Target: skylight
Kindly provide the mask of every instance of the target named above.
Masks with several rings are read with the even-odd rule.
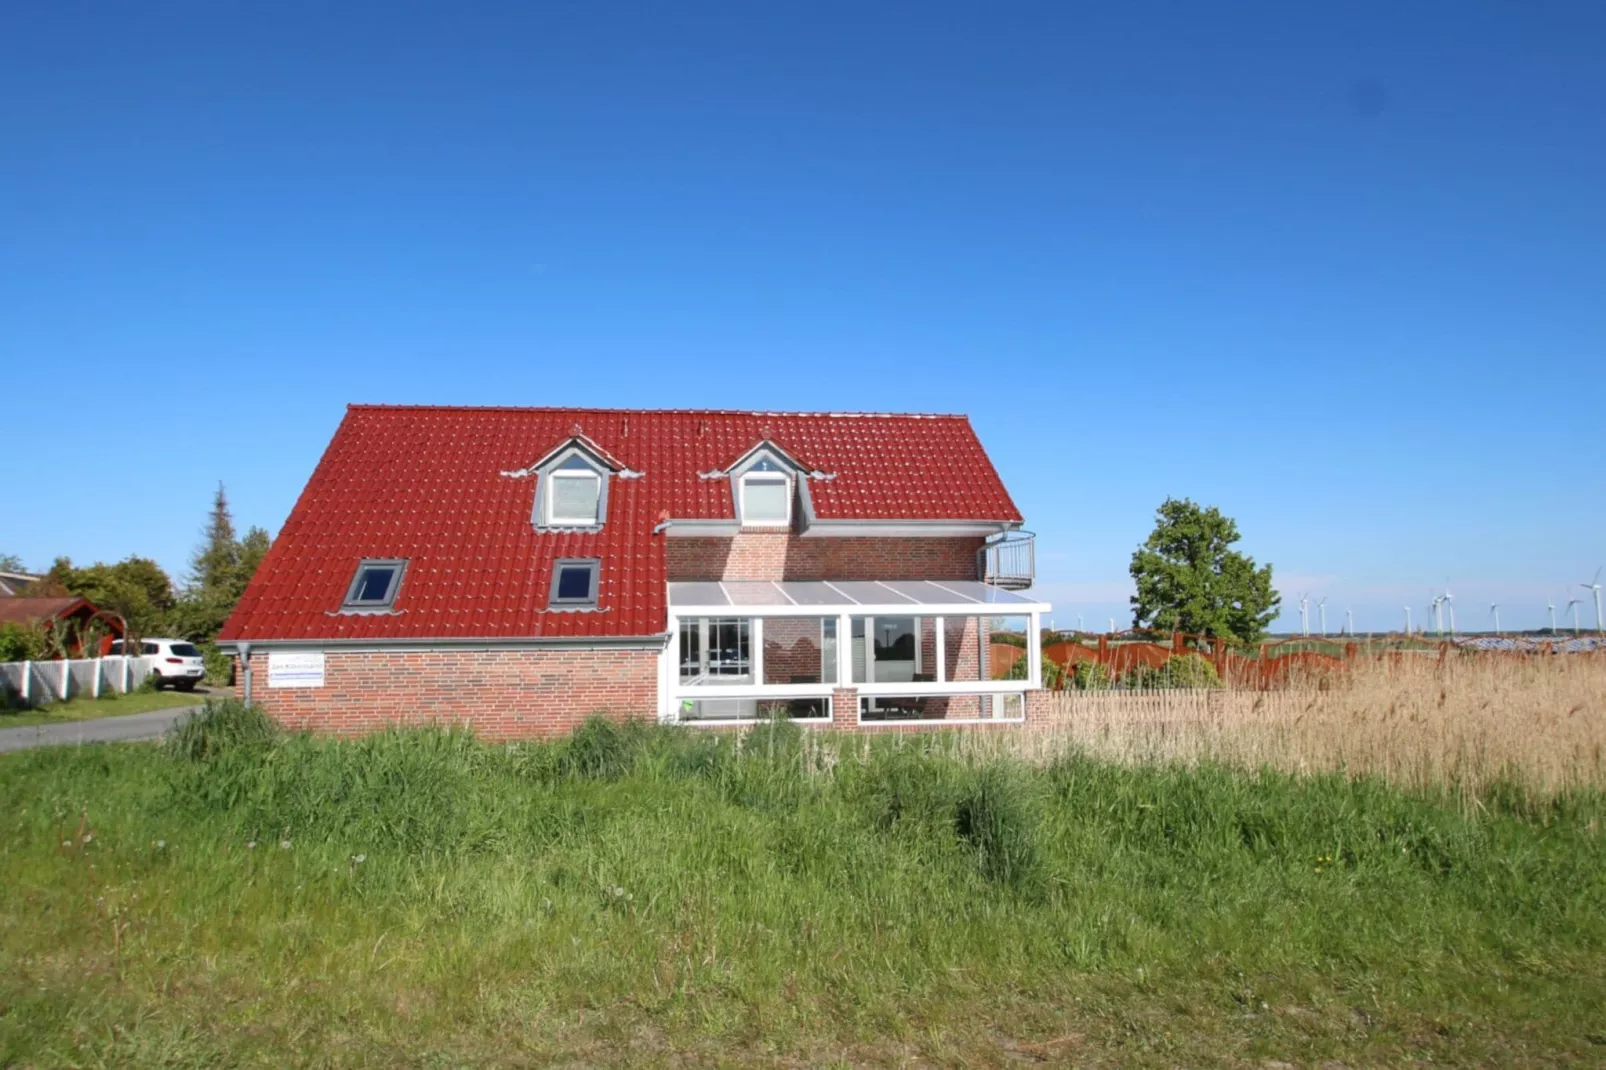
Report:
[[[395,600],[407,562],[402,559],[365,559],[359,563],[343,604],[344,610],[388,610]]]
[[[596,606],[600,565],[599,559],[566,558],[555,561],[548,605],[563,608],[588,608]]]

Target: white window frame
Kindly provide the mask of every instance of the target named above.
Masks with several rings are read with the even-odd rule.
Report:
[[[791,527],[793,490],[791,476],[785,472],[762,471],[749,471],[740,476],[740,494],[741,526],[748,527],[785,529]],[[785,516],[780,520],[768,519],[760,520],[750,519],[747,506],[747,489],[750,482],[778,483],[784,487]]]
[[[678,721],[680,704],[683,700],[722,698],[778,699],[832,696],[838,688],[853,688],[860,698],[913,697],[1021,696],[1020,713],[1009,717],[918,719],[887,721],[862,719],[862,707],[854,713],[854,722],[870,729],[906,727],[954,727],[985,724],[1020,724],[1024,719],[1025,693],[1042,688],[1041,642],[1027,642],[1028,675],[1026,680],[989,680],[990,645],[979,643],[978,679],[948,680],[946,660],[946,619],[951,618],[978,618],[983,635],[988,631],[987,619],[1026,617],[1028,636],[1040,636],[1042,606],[1021,607],[1019,612],[991,612],[985,604],[922,605],[857,603],[851,606],[760,605],[689,607],[668,612],[668,640],[660,653],[658,673],[659,720],[668,724]],[[836,683],[687,685],[680,682],[680,626],[683,619],[733,616],[751,618],[751,662],[754,680],[764,680],[763,654],[764,622],[771,618],[836,616]],[[866,617],[867,637],[875,616],[912,616],[911,609],[918,609],[921,618],[935,621],[934,680],[927,682],[853,682],[852,618]],[[873,676],[873,643],[867,643],[867,676]],[[683,722],[691,725],[747,723],[725,720]],[[799,724],[818,723],[819,719],[805,719]]]
[[[602,478],[598,472],[570,469],[552,471],[545,476],[549,481],[545,498],[546,524],[551,527],[597,527],[601,522],[602,494]],[[559,516],[556,509],[557,495],[556,489],[557,481],[565,479],[583,479],[592,481],[596,489],[593,512],[590,517],[569,517]]]

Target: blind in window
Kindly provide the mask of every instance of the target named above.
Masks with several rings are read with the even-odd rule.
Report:
[[[787,485],[786,481],[764,480],[748,480],[745,485],[744,500],[745,510],[743,523],[783,523],[788,519]]]
[[[551,514],[554,521],[593,523],[596,521],[600,482],[596,477],[588,476],[577,477],[573,476],[553,475],[551,488],[552,500]]]

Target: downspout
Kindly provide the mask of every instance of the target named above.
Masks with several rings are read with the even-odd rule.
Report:
[[[244,677],[243,686],[243,700],[246,705],[250,705],[252,700],[252,669],[250,659],[250,642],[239,642],[238,647],[239,655],[243,664]]]

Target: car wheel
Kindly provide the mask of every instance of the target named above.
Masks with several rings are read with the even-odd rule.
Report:
[[[153,690],[160,691],[163,687],[163,679],[160,673],[153,671],[149,677],[153,682]]]
[[[185,680],[175,683],[176,688],[184,692],[193,692],[198,682],[194,680]]]

